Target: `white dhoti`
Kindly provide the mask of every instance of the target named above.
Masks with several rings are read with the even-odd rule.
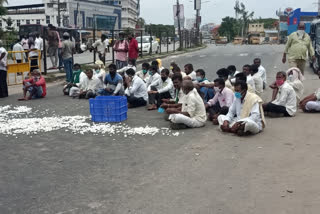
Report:
[[[197,128],[205,126],[205,123],[203,122],[201,122],[193,118],[188,117],[182,114],[172,114],[169,116],[169,120],[173,123],[178,124],[184,124],[190,128]]]
[[[80,92],[80,89],[77,87],[73,87],[71,88],[70,88],[69,92],[69,96],[72,97],[79,96]]]
[[[231,121],[229,124],[230,129],[236,122],[241,122],[245,124],[245,127],[244,132],[250,132],[252,134],[257,134],[261,131],[258,124],[249,118],[245,118],[237,121]],[[224,115],[220,115],[218,118],[219,126],[220,128],[222,124],[223,126],[224,121],[228,120],[226,119],[228,118]]]
[[[319,111],[320,113],[320,101],[310,101],[308,102],[307,102],[305,107],[307,111]]]

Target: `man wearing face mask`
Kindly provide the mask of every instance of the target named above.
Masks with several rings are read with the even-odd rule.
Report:
[[[124,34],[125,33],[121,32],[119,34],[119,41],[118,39],[113,47],[113,48],[116,53],[115,57],[116,59],[116,63],[117,69],[120,69],[126,66],[127,66],[128,57],[129,45],[127,41],[127,40],[124,39]]]
[[[285,81],[290,85],[291,85],[294,90],[296,94],[297,104],[297,106],[302,98],[304,91],[304,84],[303,86],[304,77],[301,72],[298,68],[291,68],[286,72],[288,77],[289,78]]]
[[[239,136],[254,134],[257,134],[262,131],[265,126],[264,112],[263,111],[262,104],[263,102],[261,98],[255,94],[247,91],[248,90],[247,83],[243,81],[237,81],[235,84],[235,99],[230,107],[227,115],[220,115],[218,118],[219,125],[222,131],[225,132],[235,133]]]
[[[206,109],[209,114],[209,120],[211,121],[216,120],[213,122],[216,122],[213,124],[217,124],[217,119],[220,114],[225,116],[228,112],[229,108],[233,102],[234,98],[234,94],[232,90],[226,87],[225,86],[225,82],[222,78],[214,80],[216,93],[213,99],[210,99],[205,105]]]
[[[116,71],[116,65],[114,64],[110,64],[108,68],[109,68],[109,74],[107,75],[106,76],[104,80],[105,88],[99,91],[99,94],[103,96],[119,96],[123,95],[124,91],[123,86],[123,79]]]
[[[206,85],[210,84],[210,82],[206,77],[205,71],[203,69],[199,69],[197,70],[196,71],[196,81],[194,83],[195,87],[199,90],[202,95],[205,102],[206,102],[214,97],[214,91],[212,87],[206,87]]]
[[[278,90],[277,93],[276,97],[273,101],[263,105],[264,111],[265,111],[267,116],[274,117],[284,117],[282,116],[290,117],[295,115],[297,109],[297,105],[296,94],[294,90],[291,85],[290,86],[288,82],[286,82],[286,73],[282,71],[277,73],[276,77],[276,81],[275,85],[271,85],[270,87]]]
[[[171,99],[173,96],[173,85],[172,81],[169,77],[169,70],[167,69],[163,69],[161,72],[161,78],[159,79],[155,82],[151,83],[151,85],[149,87],[151,90],[148,91],[149,97],[149,102],[150,106],[149,106],[148,110],[157,110],[161,105],[163,101],[161,100],[166,99]]]
[[[206,118],[207,120],[205,107],[202,99],[195,88],[191,80],[184,80],[183,82],[182,89],[184,94],[183,98],[181,102],[182,106],[181,107],[181,111],[179,112],[173,109],[167,109],[167,113],[170,113],[169,119],[172,123],[171,128],[175,130],[181,129],[192,128],[199,128],[205,126]]]
[[[148,73],[150,66],[150,64],[148,63],[143,63],[142,66],[142,70],[137,72],[136,75],[142,79],[145,83],[147,83],[150,77],[149,72]]]
[[[303,75],[307,58],[307,52],[310,57],[312,57],[313,62],[315,59],[315,53],[311,40],[309,36],[305,31],[305,25],[301,21],[298,27],[298,31],[291,34],[288,39],[282,61],[284,63],[286,63],[287,59],[287,55],[289,55],[288,59],[290,68],[291,67],[295,67],[299,68]]]

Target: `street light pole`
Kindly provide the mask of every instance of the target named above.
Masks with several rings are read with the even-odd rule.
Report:
[[[59,28],[61,25],[61,20],[60,7],[60,0],[57,1],[58,7],[58,24],[57,22]]]
[[[182,49],[183,47],[182,35],[181,31],[180,18],[180,7],[179,0],[177,0],[177,12],[176,14],[178,22],[178,26],[179,40],[179,49]]]

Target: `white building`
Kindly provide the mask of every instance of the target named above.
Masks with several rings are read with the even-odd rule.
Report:
[[[93,28],[95,19],[97,28],[103,30],[121,29],[121,17],[122,11],[121,6],[107,4],[99,0],[60,0],[60,26],[87,29]],[[17,0],[14,5],[9,3],[7,7],[8,12],[7,16],[3,16],[4,19],[11,18],[13,22],[12,26],[18,31],[19,25],[30,24],[44,24],[42,25],[52,24],[58,27],[58,6],[56,0],[32,0],[33,4],[25,5],[25,0]],[[6,29],[6,24],[3,20],[0,24],[0,28]]]
[[[186,29],[190,30],[194,28],[195,28],[196,20],[195,18],[187,18],[186,21]]]
[[[139,6],[140,2],[139,0],[100,0],[108,4],[112,5],[116,5],[121,6],[122,10],[122,29],[130,28],[135,29],[137,20],[140,12]]]

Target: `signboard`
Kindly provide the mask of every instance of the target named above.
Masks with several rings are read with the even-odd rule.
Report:
[[[284,15],[290,17],[292,17],[294,14],[294,9],[290,7],[288,8],[286,8],[284,12]]]
[[[194,9],[196,10],[200,10],[201,8],[201,0],[194,0]]]
[[[174,5],[173,7],[174,23],[175,28],[179,27],[178,26],[178,15],[180,19],[180,24],[181,28],[184,28],[185,19],[184,14],[184,6],[185,5],[181,4],[179,6],[179,9],[177,5]]]

